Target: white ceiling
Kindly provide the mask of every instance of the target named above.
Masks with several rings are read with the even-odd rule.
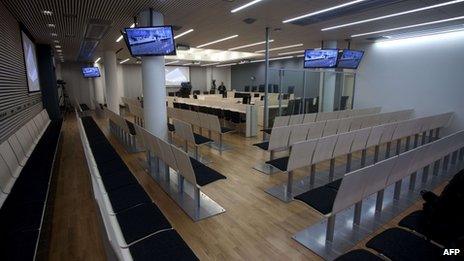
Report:
[[[265,27],[271,27],[272,47],[303,43],[304,47],[297,47],[272,53],[273,57],[279,52],[287,52],[309,48],[320,47],[321,40],[346,40],[353,34],[367,32],[464,15],[464,3],[458,4],[417,13],[321,33],[322,28],[344,23],[365,19],[449,1],[425,0],[408,0],[352,15],[348,15],[304,26],[281,23],[286,19],[351,1],[349,0],[266,0],[236,13],[229,11],[252,0],[86,0],[1,0],[14,16],[25,25],[37,42],[53,44],[53,40],[58,40],[63,49],[65,60],[70,61],[76,60],[88,21],[92,19],[102,19],[112,21],[112,26],[97,48],[94,59],[101,56],[103,50],[119,50],[118,58],[122,60],[130,57],[123,40],[116,44],[115,40],[120,36],[120,30],[131,25],[138,12],[151,7],[165,15],[165,23],[183,27],[175,33],[179,34],[193,27],[195,31],[176,40],[176,41],[193,47],[238,33],[239,37],[213,45],[206,48],[225,50],[242,45],[263,41],[265,37]],[[239,50],[241,51],[252,52],[263,49],[263,45]],[[243,22],[247,18],[253,18],[258,21],[250,25]],[[52,16],[43,15],[42,10],[49,10],[53,12]],[[444,24],[444,25],[463,24],[462,20]],[[55,24],[56,28],[48,28],[49,23]],[[365,41],[364,36],[355,41]],[[56,33],[56,37],[51,36],[52,31]],[[273,30],[281,27],[280,31]]]

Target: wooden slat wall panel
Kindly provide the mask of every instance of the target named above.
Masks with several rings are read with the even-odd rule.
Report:
[[[28,94],[27,79],[24,62],[20,28],[18,23],[1,2],[0,4],[0,34],[2,38],[0,42],[0,76],[0,142],[2,142],[28,121],[40,112],[43,107],[40,92]]]

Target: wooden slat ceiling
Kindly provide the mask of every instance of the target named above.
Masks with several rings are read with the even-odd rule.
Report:
[[[320,32],[321,28],[402,11],[449,1],[425,0],[408,0],[398,3],[367,11],[335,18],[304,26],[281,23],[285,19],[348,2],[347,0],[265,0],[253,6],[234,14],[230,13],[231,9],[246,3],[251,0],[91,0],[36,0],[32,1],[10,0],[0,0],[20,22],[24,24],[39,43],[49,43],[54,44],[52,40],[58,40],[63,49],[65,60],[72,61],[77,59],[79,48],[84,35],[87,23],[91,19],[102,19],[114,22],[111,28],[99,45],[94,57],[100,56],[103,50],[117,50],[124,48],[118,54],[119,59],[129,58],[129,54],[123,41],[116,43],[120,30],[131,25],[138,12],[151,7],[165,15],[165,23],[183,27],[177,33],[193,28],[194,32],[178,39],[178,43],[188,44],[192,47],[238,33],[238,38],[207,47],[217,49],[226,49],[264,40],[264,29],[267,25],[272,28],[282,28],[279,32],[273,30],[271,38],[275,40],[274,47],[303,43],[303,47],[285,50],[292,51],[306,48],[319,47],[321,40],[341,40],[349,38],[351,34],[360,33],[463,15],[464,7],[463,3],[386,20],[379,21],[327,32]],[[242,21],[247,18],[253,18],[258,21],[250,25]],[[261,50],[264,46],[257,46],[242,50],[249,51]],[[42,10],[49,10],[53,12],[52,16],[43,15]],[[446,24],[462,24],[463,20]],[[55,24],[56,28],[49,28],[46,24]],[[52,32],[56,33],[58,37],[51,37]]]

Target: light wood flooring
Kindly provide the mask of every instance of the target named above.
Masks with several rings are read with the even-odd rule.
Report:
[[[146,158],[144,153],[129,154],[114,137],[108,135],[107,121],[95,118],[111,142],[142,185],[174,227],[201,260],[320,260],[321,258],[295,241],[291,237],[297,232],[321,220],[322,216],[301,202],[284,203],[265,192],[267,188],[286,182],[286,174],[280,172],[269,177],[251,168],[257,163],[265,161],[270,155],[251,145],[261,140],[261,138],[245,138],[239,134],[225,135],[225,143],[233,146],[233,150],[224,152],[221,157],[217,151],[204,147],[200,152],[213,160],[209,166],[225,175],[227,179],[213,183],[205,187],[202,191],[226,209],[225,213],[194,223],[163,191],[144,170],[141,163]],[[77,122],[74,114],[68,114],[63,126],[64,135],[62,152],[60,157],[61,165],[59,169],[50,245],[49,260],[106,260],[102,240],[102,234],[99,229],[96,205],[92,198],[89,175],[77,127]],[[305,176],[309,171],[304,169],[296,172],[295,179]],[[419,203],[412,207],[404,214],[421,207]],[[318,168],[328,168],[328,163],[318,164]],[[384,226],[388,227],[397,224],[397,219]],[[337,164],[342,164],[345,160],[337,159]]]

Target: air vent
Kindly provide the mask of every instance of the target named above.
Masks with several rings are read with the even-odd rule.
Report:
[[[99,42],[96,40],[84,40],[81,44],[79,51],[78,60],[81,61],[88,61],[92,59],[93,53],[98,45]]]
[[[365,39],[369,41],[373,41],[384,40],[389,39],[389,37],[382,36],[379,36],[375,37],[370,37]]]
[[[178,31],[183,28],[182,26],[174,25],[172,25],[172,27],[174,31]]]
[[[91,19],[88,24],[85,33],[85,38],[90,39],[101,40],[111,27],[112,23],[111,21],[105,20],[95,19]]]
[[[248,24],[252,24],[257,21],[255,20],[257,19],[252,18],[247,18],[243,20],[244,23]]]
[[[179,50],[186,51],[190,50],[190,46],[188,45],[181,44],[177,44],[176,49]]]

